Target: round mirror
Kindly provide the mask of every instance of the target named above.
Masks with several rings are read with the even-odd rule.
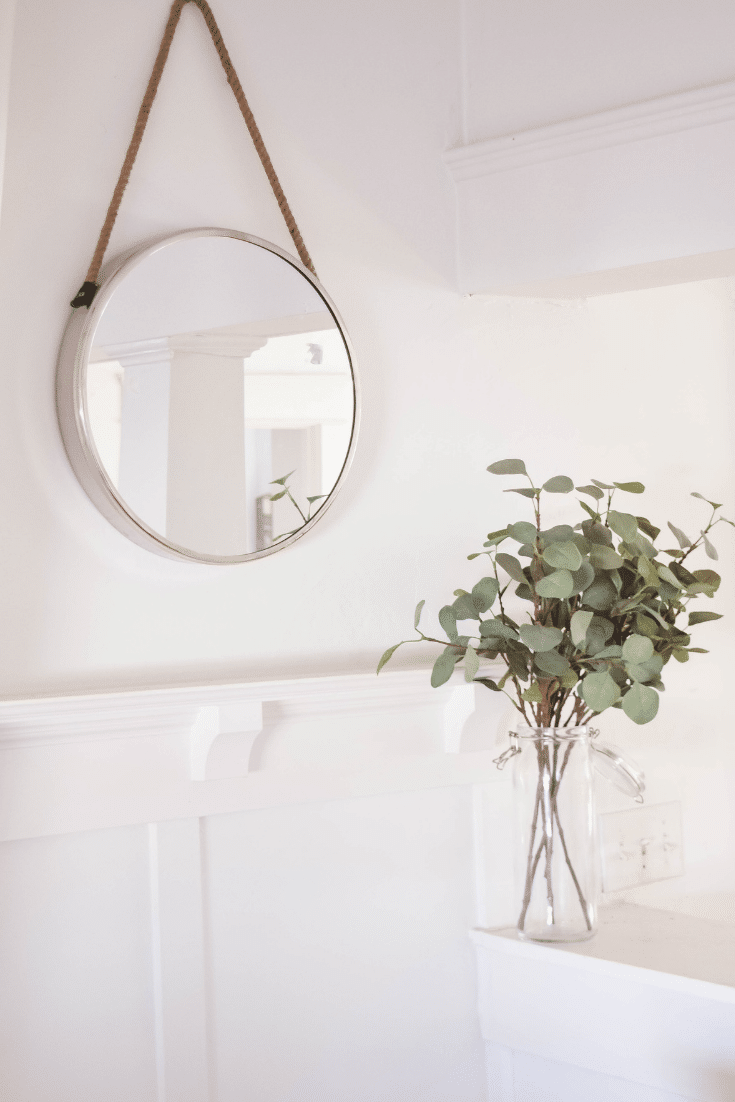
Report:
[[[107,268],[91,308],[75,309],[63,340],[57,379],[57,406],[64,444],[76,474],[92,501],[117,528],[144,547],[165,555],[202,562],[235,563],[270,554],[296,540],[323,514],[344,476],[353,452],[357,423],[357,396],[351,348],[334,306],[314,276],[301,263],[268,242],[228,229],[196,229],[159,239],[125,255]]]

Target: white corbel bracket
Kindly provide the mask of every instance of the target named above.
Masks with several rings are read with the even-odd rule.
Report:
[[[208,705],[199,709],[191,729],[190,742],[190,773],[192,781],[201,781],[246,776],[250,769],[250,762],[253,746],[263,727],[263,710],[261,701],[248,701],[230,705]]]
[[[476,712],[476,686],[471,683],[456,685],[453,689],[444,709],[444,749],[446,753],[460,754],[463,732],[467,721]]]

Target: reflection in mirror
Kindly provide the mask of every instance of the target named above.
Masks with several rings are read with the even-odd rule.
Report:
[[[84,392],[87,419],[100,464],[127,510],[168,542],[201,556],[236,557],[263,551],[294,533],[322,506],[338,480],[349,450],[355,411],[352,367],[345,340],[329,307],[310,280],[290,262],[259,244],[224,235],[171,239],[125,271],[105,303],[91,340]]]

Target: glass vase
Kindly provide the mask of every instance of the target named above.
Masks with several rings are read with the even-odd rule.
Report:
[[[534,727],[519,726],[513,736],[513,776],[517,826],[516,863],[518,934],[521,939],[548,942],[587,941],[596,931],[599,877],[590,736],[590,727]]]

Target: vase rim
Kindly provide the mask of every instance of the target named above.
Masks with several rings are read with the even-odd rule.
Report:
[[[552,739],[580,739],[591,736],[591,729],[588,724],[567,726],[543,726],[533,727],[523,724],[518,724],[514,733],[520,738],[533,739],[547,738]]]

